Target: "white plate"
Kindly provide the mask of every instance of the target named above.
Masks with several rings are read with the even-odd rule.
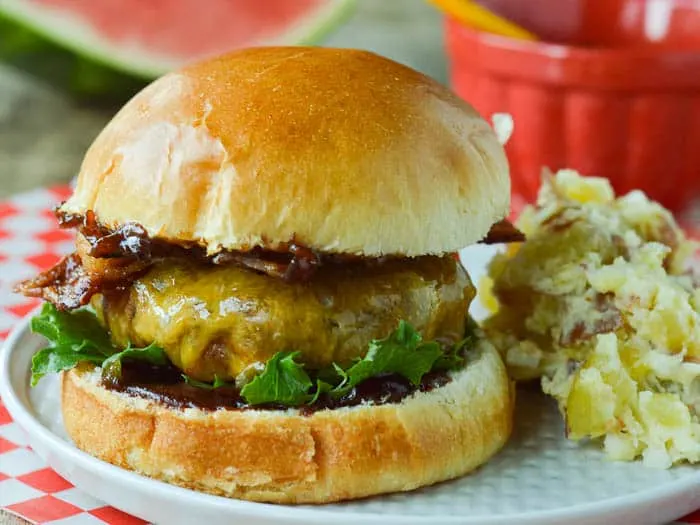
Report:
[[[347,503],[322,506],[280,506],[247,502],[206,495],[149,479],[98,460],[78,450],[66,437],[61,421],[56,377],[47,377],[33,390],[28,385],[31,356],[43,345],[43,339],[30,333],[27,318],[8,337],[0,358],[0,393],[12,417],[27,431],[32,448],[56,471],[84,491],[118,508],[147,520],[167,524],[240,522],[250,524],[293,523],[375,524],[379,525],[496,524],[522,525],[531,524],[654,524],[667,523],[700,507],[700,468],[684,466],[664,471],[647,468],[638,463],[613,463],[606,461],[597,446],[573,444],[564,438],[562,422],[554,404],[539,393],[519,391],[515,434],[506,448],[482,469],[465,478],[410,493],[391,495]],[[483,253],[462,253],[475,280],[483,267]]]

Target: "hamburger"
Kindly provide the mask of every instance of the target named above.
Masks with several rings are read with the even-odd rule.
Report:
[[[135,96],[107,125],[86,153],[73,195],[55,211],[61,226],[77,230],[76,250],[50,270],[17,286],[20,292],[47,300],[31,326],[51,343],[33,357],[32,383],[48,373],[61,373],[62,411],[66,430],[79,448],[110,463],[171,483],[214,494],[265,502],[322,503],[416,488],[463,475],[485,462],[504,445],[512,429],[513,393],[501,359],[467,315],[475,291],[455,252],[475,242],[505,242],[521,236],[504,218],[509,210],[509,177],[506,156],[492,129],[469,105],[430,78],[399,64],[364,51],[312,48],[260,48],[234,52],[164,76]]]

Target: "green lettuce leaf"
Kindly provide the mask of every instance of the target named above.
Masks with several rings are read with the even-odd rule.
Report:
[[[423,343],[419,333],[410,325],[402,320],[397,329],[386,338],[379,340],[374,340],[370,343],[368,353],[361,359],[344,371],[345,379],[332,393],[336,395],[342,395],[363,381],[377,375],[395,373],[407,378],[413,385],[419,385],[424,375],[432,370],[434,364],[443,353],[440,345],[436,342]]]
[[[319,398],[323,394],[332,392],[334,389],[333,385],[329,383],[317,378],[316,380],[315,389],[308,399],[306,404],[311,405],[315,403]]]
[[[87,310],[79,310],[72,312],[59,311],[49,303],[44,303],[41,312],[36,316],[32,318],[31,325],[32,331],[42,335],[52,343],[55,347],[76,352],[93,352],[108,356],[112,354],[115,350],[106,332],[97,319],[94,313]]]
[[[42,377],[47,374],[56,373],[73,368],[83,361],[100,365],[105,358],[104,354],[91,352],[76,352],[72,350],[59,347],[48,347],[35,354],[32,359],[32,365],[31,386],[35,386]]]
[[[182,374],[183,381],[189,385],[207,390],[211,390],[219,388],[225,386],[229,386],[232,384],[223,380],[219,377],[215,375],[213,383],[209,383],[200,381],[185,374]]]
[[[94,314],[86,310],[81,310],[70,313],[59,311],[49,303],[45,303],[40,313],[31,320],[31,331],[43,335],[51,345],[32,356],[32,368],[31,385],[35,386],[44,375],[70,369],[82,362],[87,362],[100,365],[106,357],[116,352],[107,335]]]
[[[103,361],[102,366],[102,373],[103,377],[115,378],[117,379],[121,378],[122,372],[122,363],[124,360],[145,361],[155,365],[168,365],[170,362],[164,350],[155,344],[141,348],[135,348],[130,346],[119,352],[112,355]]]
[[[415,385],[419,385],[424,375],[437,367],[441,370],[457,369],[464,361],[460,354],[470,340],[470,335],[454,347],[444,351],[437,342],[423,342],[419,333],[406,322],[401,321],[397,329],[386,338],[372,341],[368,353],[345,370],[336,364],[331,368],[319,371],[315,381],[310,378],[302,364],[295,360],[300,352],[279,352],[269,360],[264,370],[242,389],[241,396],[250,404],[276,403],[288,406],[299,406],[304,403],[313,404],[322,394],[328,394],[336,398],[341,397],[365,380],[383,374],[398,374],[405,377]]]
[[[443,347],[437,342],[425,342],[417,331],[408,323],[400,321],[397,329],[386,338],[372,341],[366,355],[344,368],[334,363],[331,367],[315,372],[312,378],[299,360],[300,352],[278,352],[267,362],[263,371],[241,389],[241,395],[249,405],[272,404],[295,406],[315,403],[321,395],[341,397],[369,378],[385,374],[399,374],[417,386],[428,372],[458,369],[464,363],[463,350],[474,343],[474,324],[469,325],[465,339],[455,345]],[[122,350],[115,348],[93,312],[86,309],[69,312],[60,312],[48,302],[32,321],[32,330],[44,336],[51,345],[34,355],[32,362],[32,387],[45,375],[70,369],[85,361],[102,366],[103,376],[112,380],[121,378],[123,362],[133,360],[145,361],[157,365],[169,365],[166,352],[155,343],[143,348],[128,347]],[[209,390],[232,385],[217,377],[210,383],[200,381],[183,374],[183,380],[190,385]]]
[[[112,345],[108,335],[97,319],[94,313],[86,309],[69,312],[58,311],[51,303],[45,303],[40,313],[32,319],[31,328],[33,332],[43,335],[50,343],[48,347],[36,353],[32,359],[32,368],[31,385],[35,386],[45,374],[56,373],[73,368],[79,364],[84,362],[102,366],[103,374],[117,379],[121,377],[121,365],[124,360],[144,360],[157,365],[169,364],[165,351],[155,345],[142,348],[129,347],[120,351]]]
[[[308,401],[311,388],[314,384],[305,370],[302,364],[296,361],[299,352],[277,352],[267,363],[263,371],[241,389],[241,396],[251,405],[270,403],[275,403],[287,406],[298,406]]]

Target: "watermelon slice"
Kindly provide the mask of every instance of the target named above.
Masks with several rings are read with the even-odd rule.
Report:
[[[123,85],[140,84],[190,62],[237,48],[260,45],[297,45],[314,43],[342,21],[349,12],[355,0],[0,0],[0,58],[36,69],[37,61],[44,62],[42,75],[57,83],[47,72],[60,76],[66,74],[66,67],[71,73],[70,83],[75,90],[93,94],[116,87],[123,92]],[[116,76],[109,71],[123,73]],[[123,72],[132,80],[124,78]]]

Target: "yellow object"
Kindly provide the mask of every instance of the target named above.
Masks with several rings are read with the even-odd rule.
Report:
[[[472,28],[482,31],[518,39],[527,40],[539,40],[535,34],[481,6],[470,0],[429,0],[442,11],[464,24]]]

